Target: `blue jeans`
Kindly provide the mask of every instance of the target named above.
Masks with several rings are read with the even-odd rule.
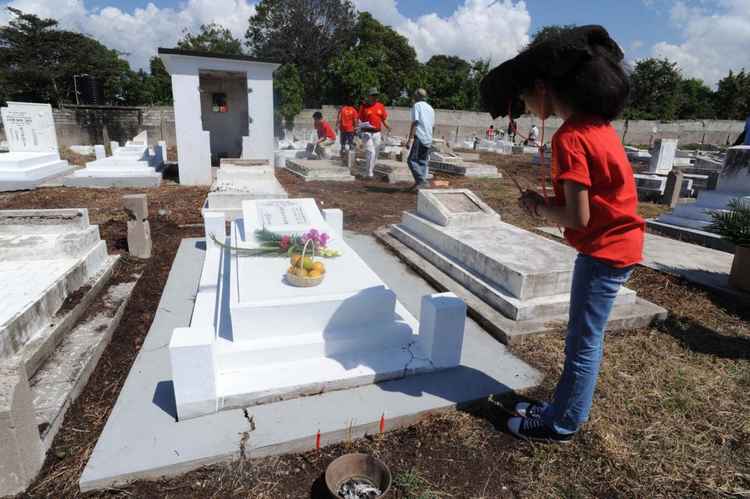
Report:
[[[571,295],[568,329],[565,348],[565,361],[562,375],[557,385],[552,402],[546,405],[542,417],[547,426],[562,434],[575,433],[588,420],[603,353],[604,332],[616,297],[620,288],[627,280],[632,272],[633,267],[623,268],[614,268],[600,260],[580,253],[575,261]]]
[[[417,138],[415,138],[407,160],[408,165],[417,184],[421,184],[427,182],[428,170],[428,163],[430,150],[430,146],[426,146]]]

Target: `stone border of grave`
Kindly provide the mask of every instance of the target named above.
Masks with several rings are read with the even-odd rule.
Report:
[[[377,239],[393,252],[412,269],[440,292],[449,291],[465,301],[468,311],[468,315],[497,339],[506,344],[512,344],[520,338],[530,335],[551,332],[564,326],[566,322],[563,318],[556,320],[533,320],[515,321],[505,316],[490,306],[483,300],[415,251],[403,244],[390,233],[392,226],[383,226],[374,232]],[[635,329],[648,326],[652,323],[665,320],[668,314],[667,310],[641,298],[636,298],[635,304],[631,306],[614,308],[608,324],[608,330]]]

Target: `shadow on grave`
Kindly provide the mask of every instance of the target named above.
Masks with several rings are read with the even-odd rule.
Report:
[[[165,412],[177,422],[178,420],[177,409],[173,381],[171,380],[165,380],[157,383],[152,400],[152,403]]]

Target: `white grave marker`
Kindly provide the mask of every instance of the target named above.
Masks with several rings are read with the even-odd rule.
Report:
[[[25,152],[58,153],[58,146],[51,106],[47,104],[30,103],[8,102],[8,107],[0,109],[10,152]]]

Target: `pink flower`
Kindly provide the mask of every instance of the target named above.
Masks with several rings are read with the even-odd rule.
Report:
[[[285,235],[281,237],[279,244],[280,249],[285,250],[289,249],[291,238],[287,235]]]

